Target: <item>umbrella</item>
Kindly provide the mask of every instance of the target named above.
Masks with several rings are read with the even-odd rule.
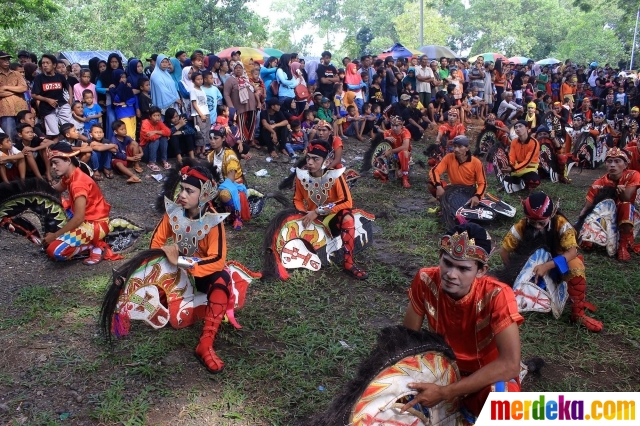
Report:
[[[435,45],[426,45],[428,46],[423,46],[418,49],[422,54],[426,55],[430,59],[438,59],[442,57],[451,58],[456,58],[459,56],[450,49],[448,47]]]
[[[554,58],[547,58],[536,62],[536,64],[541,65],[552,65],[562,62]]]
[[[508,60],[511,64],[520,65],[525,65],[530,59],[526,57],[518,56],[513,56],[515,57],[508,58]]]
[[[261,50],[265,53],[267,57],[273,56],[274,57],[279,58],[285,53],[275,48],[270,48],[266,47],[268,48],[261,48]]]
[[[495,53],[489,52],[487,53],[482,53],[469,58],[469,63],[474,63],[476,60],[478,56],[482,56],[486,62],[492,62],[496,63],[497,59],[501,59],[504,63],[510,61],[503,55],[499,53]]]
[[[403,58],[410,58],[414,56],[418,56],[422,55],[422,52],[417,50],[405,48],[402,44],[396,43],[389,49],[385,51],[378,55],[378,59],[384,59],[390,56],[394,59]]]
[[[223,59],[230,59],[232,51],[241,51],[241,59],[252,59],[256,62],[264,63],[265,52],[255,48],[247,47],[230,47],[218,53],[217,52],[217,56]]]

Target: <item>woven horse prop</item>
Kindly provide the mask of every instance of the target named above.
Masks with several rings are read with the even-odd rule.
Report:
[[[117,337],[128,335],[131,320],[140,320],[157,330],[169,324],[176,329],[188,327],[204,317],[208,299],[207,294],[196,291],[193,278],[187,271],[169,263],[161,249],[150,249],[141,252],[124,264],[113,271],[112,282],[103,300],[100,316],[100,323],[104,333],[109,339],[112,333]],[[232,280],[232,288],[226,312],[226,318],[237,329],[241,328],[235,318],[235,310],[243,307],[247,290],[252,280],[261,277],[260,273],[253,272],[238,262],[228,261],[225,266]]]
[[[393,326],[382,329],[378,337],[377,344],[368,357],[361,362],[355,377],[344,386],[324,413],[318,414],[307,422],[307,426],[371,426],[375,425],[396,426],[458,426],[475,422],[474,416],[464,409],[459,399],[444,401],[432,407],[415,404],[404,412],[400,412],[400,408],[414,399],[418,391],[408,388],[408,384],[414,382],[435,384],[441,386],[446,386],[461,380],[454,353],[441,336],[424,330],[414,331],[401,326]],[[528,361],[527,366],[521,363],[520,381],[530,372],[538,372],[544,362],[539,359]],[[497,383],[493,388],[499,392],[501,383]]]
[[[341,235],[334,237],[327,223],[316,218],[306,229],[301,221],[306,215],[294,209],[285,209],[277,213],[268,225],[263,242],[263,251],[265,258],[263,272],[263,277],[276,277],[283,280],[287,279],[289,275],[287,269],[305,268],[314,271],[320,270],[321,266],[326,266],[330,264],[342,264],[344,257]],[[373,243],[373,233],[372,224],[376,217],[360,209],[352,209],[355,225],[355,238],[354,255]]]
[[[65,208],[59,193],[43,180],[36,178],[0,184],[0,227],[17,234],[25,237],[34,244],[41,245],[45,234],[54,233],[63,227],[67,223],[70,213]],[[114,253],[122,253],[132,248],[144,233],[145,229],[122,217],[115,217],[109,219],[109,233],[105,240],[111,247]]]

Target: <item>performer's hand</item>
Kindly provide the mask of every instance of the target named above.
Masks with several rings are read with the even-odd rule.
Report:
[[[536,276],[536,278],[538,278],[542,277],[547,274],[548,271],[555,267],[555,264],[552,262],[546,262],[546,263],[538,265],[533,268],[533,272]],[[549,266],[548,263],[552,263]]]
[[[472,196],[468,202],[469,203],[471,208],[475,208],[480,202],[480,200],[477,196]]]
[[[436,187],[436,198],[439,200],[445,192],[445,191],[444,187],[440,186]]]
[[[166,256],[168,261],[173,265],[177,265],[178,261],[179,254],[179,250],[177,244],[167,246],[163,246],[162,249],[164,252]]]
[[[386,150],[383,154],[384,157],[390,157],[388,156],[392,155],[392,150]]]
[[[507,174],[511,173],[512,169],[509,165],[508,167],[502,168],[501,171],[506,174]]]
[[[624,185],[617,185],[616,190],[617,195],[622,195],[624,192],[626,188],[626,186]]]
[[[314,211],[309,211],[302,220],[303,224],[303,225],[306,229],[318,216],[318,214]]]
[[[429,383],[409,383],[408,387],[419,391],[419,393],[409,402],[401,408],[401,413],[415,405],[419,404],[425,407],[433,407],[446,399],[445,396],[444,387]]]
[[[56,237],[55,233],[47,233],[42,241],[43,246],[46,247],[52,243],[57,237]]]

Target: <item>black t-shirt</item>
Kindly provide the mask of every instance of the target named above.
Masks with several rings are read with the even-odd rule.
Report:
[[[380,88],[372,86],[371,86],[369,90],[369,102],[373,104],[384,105],[384,97],[382,92]]]
[[[435,99],[431,102],[435,111],[438,107],[442,108],[441,112],[444,113],[449,111],[450,109],[450,104],[446,96],[443,98],[445,102],[441,103],[440,104],[440,100]]]
[[[322,83],[321,78],[330,78],[334,77],[338,75],[337,69],[332,64],[326,65],[321,64],[317,66],[318,85],[318,89],[323,95],[323,96],[333,100],[334,94],[334,83]]]
[[[145,67],[143,71],[144,75],[148,78],[150,79],[150,77],[154,69],[155,68],[150,65],[146,67]]]
[[[262,120],[266,120],[268,124],[273,125],[287,120],[282,112],[283,111],[277,111],[272,115],[270,115],[268,109],[260,112],[260,126],[261,130],[267,131],[262,122]]]
[[[52,76],[48,76],[43,73],[36,76],[33,83],[32,94],[41,96],[52,99],[57,101],[59,107],[65,103],[64,94],[65,90],[69,92],[68,84],[66,78],[60,74],[56,73]],[[43,117],[55,111],[47,102],[40,102],[39,106],[40,116]]]
[[[420,123],[423,119],[423,117],[421,112],[418,108],[414,108],[408,107],[402,112],[401,118],[404,120],[405,126],[410,124],[409,120],[411,119],[415,121],[416,123],[420,124]]]
[[[406,109],[408,109],[408,106],[405,106],[399,102],[396,102],[391,105],[384,111],[386,116],[388,117],[397,116],[403,117],[403,115]]]
[[[397,96],[398,90],[398,84],[401,81],[397,79],[396,74],[400,72],[394,65],[389,69],[388,67],[386,70],[386,84],[385,89],[387,94],[391,96]],[[394,78],[397,80],[395,84],[392,84]]]
[[[153,106],[152,99],[148,96],[142,93],[137,94],[138,99],[138,103],[141,115],[140,121],[141,120],[150,118],[149,117],[149,111],[152,106]]]

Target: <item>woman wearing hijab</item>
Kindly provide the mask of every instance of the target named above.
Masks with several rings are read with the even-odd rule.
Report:
[[[137,98],[133,90],[129,85],[124,70],[117,69],[113,71],[113,81],[116,86],[115,88],[110,88],[109,91],[112,101],[112,105],[115,115],[115,119],[123,121],[126,127],[128,136],[135,140],[137,120],[136,121]]]
[[[276,95],[271,91],[270,87],[272,82],[274,81],[276,77],[278,58],[271,56],[260,69],[260,76],[264,83],[266,88],[266,100],[272,99],[271,98]]]
[[[94,57],[89,60],[88,66],[89,64],[89,69],[91,73],[91,83],[95,84],[100,73],[98,63],[99,65],[100,60],[98,57]]]
[[[181,80],[179,84],[179,94],[182,99],[184,111],[187,115],[187,116],[191,116],[191,92],[194,88],[194,85],[191,79],[192,71],[192,66],[185,66],[182,70]]]
[[[168,70],[171,76],[175,83],[176,90],[179,91],[180,87],[179,85],[181,81],[182,77],[182,66],[180,62],[177,58],[169,58],[170,62]]]
[[[107,69],[99,75],[96,85],[96,92],[99,94],[106,95],[106,114],[107,116],[105,134],[108,141],[113,136],[112,123],[116,120],[115,116],[115,112],[112,106],[112,99],[108,90],[114,88],[118,85],[118,81],[113,81],[113,72],[118,69],[123,70],[122,61],[119,55],[114,53],[111,53],[108,58],[107,65]]]
[[[157,65],[151,75],[150,81],[151,91],[151,95],[154,105],[160,108],[163,114],[163,115],[168,108],[173,107],[176,103],[180,104],[181,102],[174,80],[169,72],[170,61],[164,54],[159,54],[156,63]]]
[[[144,76],[143,71],[143,66],[142,62],[137,59],[133,58],[129,60],[127,68],[127,81],[133,91],[134,95],[140,93],[139,86],[139,78]]]
[[[294,76],[290,68],[291,60],[291,54],[283,54],[280,59],[277,71],[276,72],[276,76],[279,86],[278,96],[281,104],[286,102],[287,98],[291,99],[295,98],[294,88],[299,84],[298,78]]]
[[[355,93],[355,104],[357,108],[359,114],[362,114],[362,107],[364,102],[363,89],[366,85],[362,80],[361,76],[357,71],[357,66],[352,62],[347,64],[344,81],[347,87],[347,91]]]
[[[319,63],[318,61],[312,60],[313,61],[309,61],[309,63],[305,65],[305,69],[308,77],[308,81],[313,81],[318,82],[317,70]]]
[[[302,65],[298,62],[292,62],[290,66],[294,79],[296,77],[298,81],[298,85],[301,85],[307,87],[307,83],[304,79],[302,72]],[[307,99],[300,100],[294,97],[296,99],[297,109],[297,113],[300,114],[304,111],[307,103]],[[303,119],[299,120],[303,122]],[[294,93],[295,95],[295,90]]]

